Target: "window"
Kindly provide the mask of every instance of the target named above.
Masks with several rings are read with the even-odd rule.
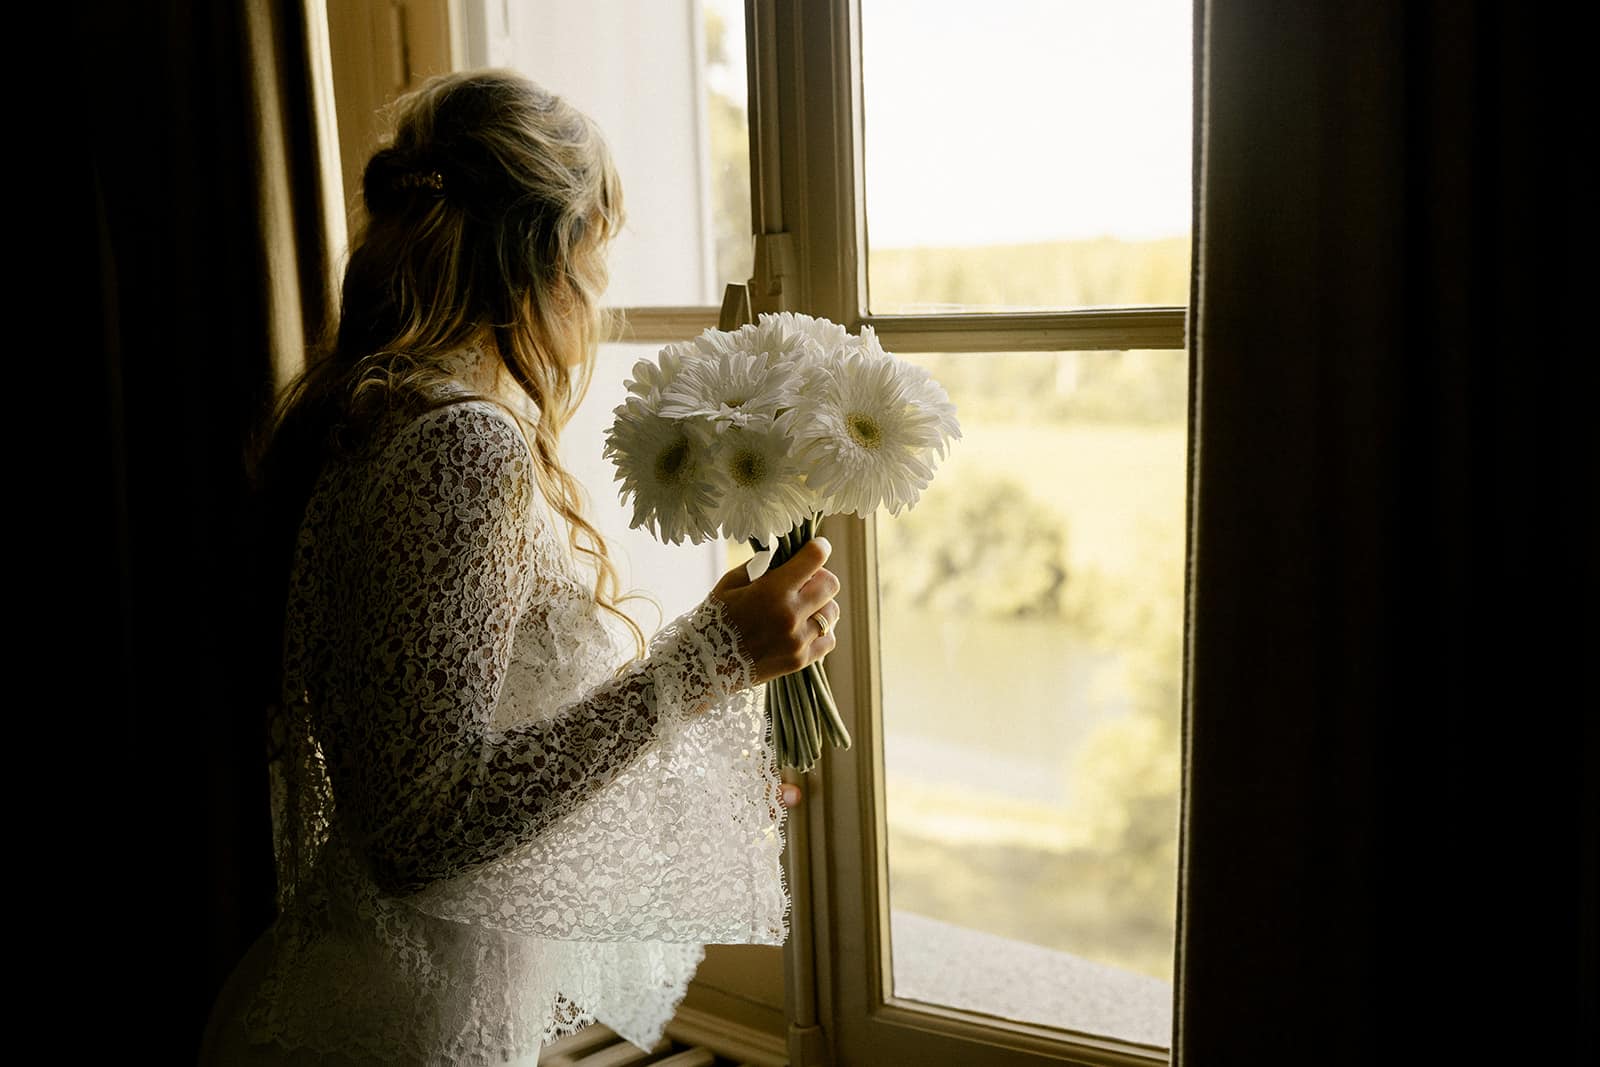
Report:
[[[828,529],[845,589],[841,643],[828,665],[857,745],[828,754],[813,783],[797,866],[813,891],[792,952],[810,951],[824,994],[796,1012],[840,1063],[1163,1063],[1168,1057],[1174,931],[1189,378],[1183,338],[1190,228],[1190,7],[1166,0],[1123,4],[838,0],[799,7],[754,5],[770,22],[775,85],[782,225],[757,215],[757,225],[792,233],[802,268],[793,306],[855,327],[869,322],[891,352],[927,363],[961,409],[965,435],[917,508],[896,518],[833,520]],[[770,116],[755,115],[757,145]]]
[[[830,519],[834,569],[845,582],[841,643],[827,665],[856,745],[826,753],[789,825],[793,934],[783,953],[746,945],[711,951],[685,1006],[771,1033],[787,1023],[792,1064],[1153,1064],[1167,1061],[1174,917],[1188,400],[1184,325],[1189,263],[1190,7],[1181,0],[987,0],[553,0],[534,6],[471,0],[329,3],[331,28],[353,41],[395,36],[402,62],[517,68],[573,100],[603,126],[622,173],[630,225],[613,250],[611,302],[627,314],[623,338],[603,350],[589,397],[563,442],[629,583],[647,586],[669,618],[698,600],[731,560],[717,547],[665,546],[628,529],[598,444],[632,362],[718,323],[727,283],[746,283],[750,311],[793,309],[876,330],[890,352],[926,363],[959,404],[965,435],[917,508],[897,518]],[[382,62],[357,71],[377,98],[391,94]]]

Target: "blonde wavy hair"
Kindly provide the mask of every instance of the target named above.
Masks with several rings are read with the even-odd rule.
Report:
[[[597,347],[612,327],[599,301],[608,281],[606,253],[624,218],[620,181],[604,139],[589,117],[521,75],[494,69],[437,76],[391,105],[393,135],[364,168],[361,210],[343,283],[339,321],[331,345],[278,398],[259,471],[271,518],[280,523],[278,557],[285,583],[294,534],[323,461],[334,452],[361,448],[380,417],[398,407],[420,411],[458,401],[446,357],[475,347],[498,358],[502,370],[542,413],[532,422],[491,392],[468,395],[502,404],[523,429],[543,496],[568,525],[570,545],[596,569],[595,600],[627,626],[641,655],[646,645],[640,628],[617,605],[624,598],[603,538],[585,516],[581,485],[560,463],[557,440],[588,388]]]

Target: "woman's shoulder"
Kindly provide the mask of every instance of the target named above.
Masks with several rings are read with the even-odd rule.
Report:
[[[395,413],[393,439],[452,440],[523,441],[523,433],[517,418],[507,406],[495,400],[476,396],[436,399]]]
[[[378,455],[380,464],[409,463],[421,457],[468,465],[531,465],[532,456],[524,431],[516,416],[505,406],[493,400],[468,397],[437,402],[419,411],[400,412],[392,421],[393,428]]]
[[[380,420],[366,446],[326,472],[324,491],[368,518],[400,511],[505,508],[521,513],[536,505],[538,493],[533,454],[515,415],[493,400],[469,397],[408,410],[397,408]]]
[[[486,446],[493,454],[516,453],[519,442],[525,450],[528,442],[523,430],[539,423],[541,416],[537,403],[506,374],[498,359],[474,344],[448,352],[415,358],[419,373],[404,388],[388,393],[367,444],[376,446],[369,455],[381,455],[444,444]]]

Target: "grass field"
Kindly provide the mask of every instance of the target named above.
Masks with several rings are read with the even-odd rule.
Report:
[[[1181,306],[1188,303],[1190,243],[1187,235],[1148,241],[1126,241],[1113,238],[951,248],[869,248],[869,307],[875,314],[900,314],[958,309],[985,310],[1152,305]]]

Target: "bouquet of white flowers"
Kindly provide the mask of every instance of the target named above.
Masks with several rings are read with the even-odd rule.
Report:
[[[780,565],[816,533],[824,515],[851,513],[866,517],[882,505],[895,514],[915,504],[960,428],[947,393],[923,368],[885,353],[870,326],[856,336],[827,320],[787,312],[761,315],[758,322],[733,331],[709,330],[693,341],[665,346],[657,362],[638,361],[607,437],[605,453],[616,464],[623,502],[632,501],[632,527],[649,529],[665,543],[700,542],[719,537],[749,542],[757,552],[771,552],[770,566]],[[781,765],[807,771],[820,755],[823,735],[842,748],[851,743],[819,663],[767,683],[769,725]]]

